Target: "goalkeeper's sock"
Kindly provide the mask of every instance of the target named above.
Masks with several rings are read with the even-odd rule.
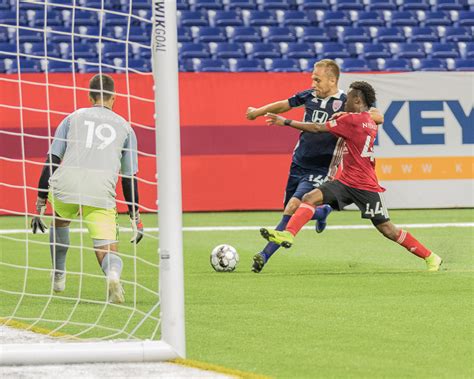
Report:
[[[413,254],[421,258],[425,259],[431,255],[431,251],[428,249],[416,239],[408,232],[404,230],[400,230],[400,233],[396,241],[399,244],[404,247]]]
[[[105,275],[108,276],[111,271],[113,271],[117,273],[120,278],[122,270],[123,264],[122,260],[117,254],[111,253],[107,253],[104,257],[101,264],[101,267]]]
[[[280,245],[276,244],[272,242],[269,242],[264,248],[262,252],[265,255],[266,261],[280,248]],[[283,215],[282,218],[279,223],[276,227],[275,230],[281,231],[285,230],[286,227],[291,217],[290,215]]]
[[[311,220],[315,212],[315,207],[308,203],[301,203],[301,204],[289,221],[286,230],[295,236],[302,228],[307,222]]]
[[[69,226],[65,227],[51,227],[50,232],[50,248],[52,263],[52,265],[55,271],[55,274],[64,274],[66,267],[66,256],[69,246],[70,242],[69,235]]]

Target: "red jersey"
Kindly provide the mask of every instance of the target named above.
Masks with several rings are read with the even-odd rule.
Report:
[[[349,113],[326,123],[329,132],[344,139],[346,143],[346,149],[343,156],[342,167],[342,171],[338,180],[349,187],[374,192],[382,192],[386,190],[379,185],[375,170],[375,160],[373,147],[375,139],[377,135],[378,127],[366,111],[361,113]]]

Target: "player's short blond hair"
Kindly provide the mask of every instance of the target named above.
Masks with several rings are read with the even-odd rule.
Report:
[[[314,68],[319,67],[325,68],[327,72],[328,75],[332,75],[333,76],[338,80],[340,75],[340,69],[338,65],[334,60],[328,59],[324,59],[319,61],[314,64]]]

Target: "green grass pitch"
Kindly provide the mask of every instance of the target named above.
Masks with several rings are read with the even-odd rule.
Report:
[[[466,378],[474,376],[473,317],[474,228],[434,227],[425,229],[409,229],[417,238],[445,259],[444,271],[437,273],[426,273],[424,263],[393,242],[386,240],[374,229],[352,230],[326,230],[321,236],[310,230],[302,231],[291,249],[278,252],[260,275],[250,272],[251,258],[265,244],[257,231],[184,231],[187,353],[188,358],[239,370],[282,378],[347,377],[375,377]],[[143,316],[132,309],[148,312],[155,302],[155,295],[146,289],[158,290],[157,268],[146,262],[156,262],[156,239],[148,235],[138,246],[138,261],[126,256],[132,252],[128,232],[121,233],[121,249],[124,254],[124,273],[127,308],[104,306],[105,284],[93,253],[75,248],[69,251],[67,266],[73,272],[83,271],[94,276],[69,275],[64,298],[50,295],[48,237],[28,235],[28,243],[24,242],[25,234],[1,234],[0,287],[0,317],[8,317],[14,312],[19,321],[32,324],[38,316],[45,320],[34,325],[70,334],[79,333],[82,338],[101,338],[114,334],[113,329],[123,329],[122,338],[134,330],[133,334],[144,339],[152,335],[155,325],[150,319],[134,331]],[[267,226],[276,224],[280,216],[277,212],[184,214],[184,226]],[[397,224],[473,222],[473,209],[447,210],[391,211],[392,220]],[[225,242],[236,247],[240,255],[240,264],[234,273],[215,273],[209,264],[209,254],[213,247]],[[369,224],[356,212],[333,212],[328,225]],[[25,228],[25,218],[0,217],[0,230]],[[155,215],[144,215],[145,227],[157,226]],[[71,234],[71,244],[80,245],[81,234]],[[90,246],[90,239],[84,234],[83,246]],[[125,215],[120,217],[121,226],[128,226]],[[4,290],[30,294],[23,297]],[[27,271],[23,267],[26,262],[31,269]]]

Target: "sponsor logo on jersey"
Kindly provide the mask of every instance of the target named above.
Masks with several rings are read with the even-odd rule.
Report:
[[[332,127],[338,126],[337,125],[337,120],[330,120],[329,122],[329,126]]]
[[[343,103],[341,100],[334,100],[332,104],[332,108],[334,112],[336,112],[342,107]]]

